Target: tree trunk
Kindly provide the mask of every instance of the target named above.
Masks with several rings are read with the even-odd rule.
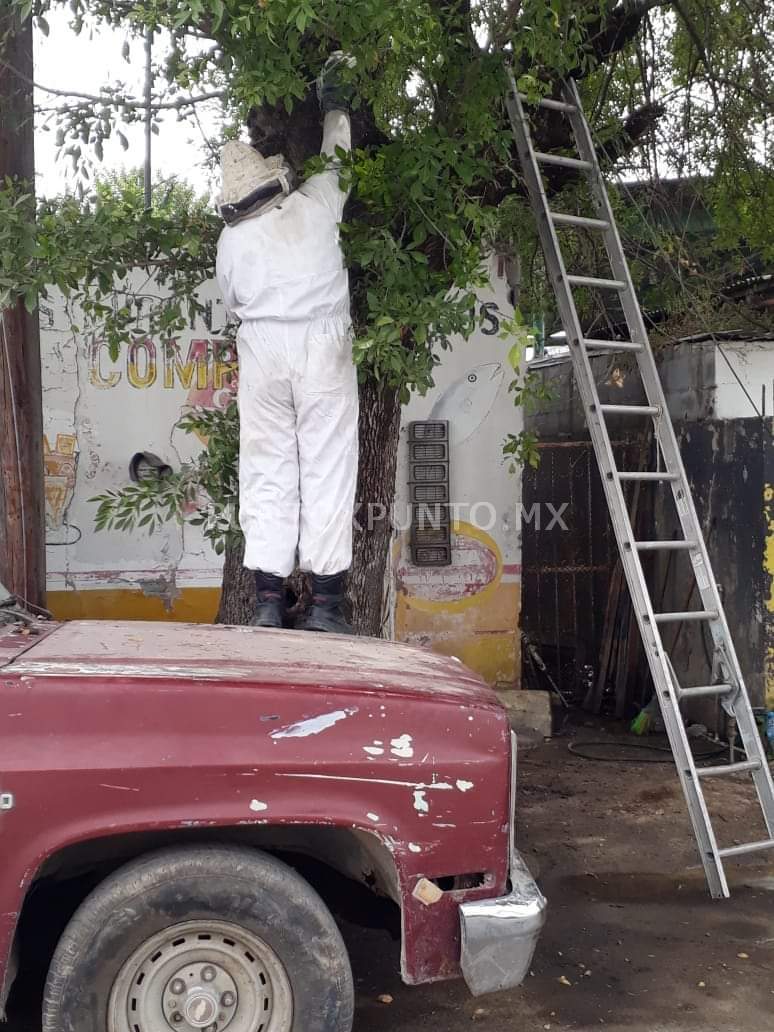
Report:
[[[228,624],[248,624],[255,609],[255,586],[252,572],[243,568],[244,548],[244,540],[226,549],[222,583],[222,592],[216,622]]]
[[[392,532],[391,513],[393,501],[401,409],[397,392],[370,381],[360,387],[359,468],[353,562],[349,582],[349,592],[356,633],[381,637],[385,623],[384,600],[385,576]],[[218,623],[247,624],[252,616],[255,598],[252,574],[243,567],[244,543],[226,549],[220,605],[216,619]],[[303,590],[298,573],[291,580],[291,586],[297,595]]]
[[[349,583],[355,630],[360,635],[382,636],[386,623],[385,600],[385,576],[392,534],[392,510],[395,492],[395,480],[401,409],[397,390],[376,384],[369,379],[360,389],[359,466],[353,563]]]
[[[30,315],[19,301],[15,306],[0,311],[0,580],[13,593],[35,606],[45,605],[45,513],[42,442],[43,436],[39,334],[37,312]],[[27,191],[34,190],[34,155],[32,77],[32,21],[29,17],[19,26],[15,13],[6,8],[0,15],[0,181],[7,177],[24,180]]]

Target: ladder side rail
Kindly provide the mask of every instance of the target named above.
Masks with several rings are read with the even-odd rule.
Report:
[[[695,762],[687,737],[679,702],[679,684],[671,660],[664,652],[665,665],[668,671],[668,680],[661,689],[655,685],[665,726],[677,769],[707,882],[712,898],[730,898],[730,892],[716,836]],[[681,765],[681,751],[675,748],[675,742],[684,743],[687,763]]]
[[[599,466],[608,506],[637,620],[656,691],[664,713],[666,726],[710,890],[714,897],[729,896],[728,888],[718,853],[718,849],[679,710],[679,703],[649,596],[624,495],[618,477],[608,431],[599,409],[599,402],[589,358],[582,344],[583,334],[569,285],[557,235],[549,215],[549,207],[531,141],[531,136],[512,72],[508,69],[509,87],[507,105],[540,237],[568,341],[577,385],[585,411]]]

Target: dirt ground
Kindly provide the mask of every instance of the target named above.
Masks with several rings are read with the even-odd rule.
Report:
[[[382,930],[345,927],[354,962],[358,1003],[355,1032],[458,1032],[474,1025],[483,1032],[530,1032],[605,1029],[609,1032],[769,1032],[774,1026],[774,854],[760,854],[728,865],[732,899],[712,902],[707,892],[673,764],[590,762],[568,752],[568,735],[524,753],[520,761],[518,843],[549,901],[548,919],[529,978],[522,989],[473,1000],[460,981],[409,989],[397,977],[399,946]],[[720,839],[726,844],[764,837],[761,829],[749,826],[750,780],[716,780],[708,794]],[[7,1032],[39,1032],[34,1001],[17,998]],[[571,733],[573,741],[606,734],[582,728]]]

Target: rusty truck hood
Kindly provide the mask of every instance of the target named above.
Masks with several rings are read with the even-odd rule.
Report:
[[[9,674],[90,677],[118,677],[124,680],[152,678],[251,683],[257,686],[281,686],[285,689],[319,687],[327,692],[344,691],[426,697],[468,704],[496,705],[496,696],[482,680],[459,661],[421,648],[377,639],[240,627],[154,622],[73,621],[55,627],[36,638],[13,636],[5,653],[0,642],[0,667],[10,659]]]
[[[477,881],[464,898],[485,898],[505,891],[512,801],[508,718],[485,683],[458,661],[399,643],[289,631],[163,623],[73,622],[49,629],[0,670],[0,748],[3,790],[16,804],[0,814],[0,839],[15,844],[0,864],[0,981],[24,892],[48,860],[81,843],[139,835],[156,836],[247,835],[250,842],[287,842],[291,852],[305,834],[344,836],[357,875],[379,869],[386,891],[402,901],[407,979],[421,981],[455,973],[459,954],[459,893],[450,890],[432,909],[411,894],[418,880],[475,875]]]

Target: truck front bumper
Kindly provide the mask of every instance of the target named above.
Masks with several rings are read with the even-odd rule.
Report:
[[[471,993],[476,996],[491,992],[512,988],[521,984],[528,973],[538,938],[545,920],[546,901],[518,851],[513,850],[511,866],[511,892],[498,898],[460,904],[461,936],[461,969]]]

